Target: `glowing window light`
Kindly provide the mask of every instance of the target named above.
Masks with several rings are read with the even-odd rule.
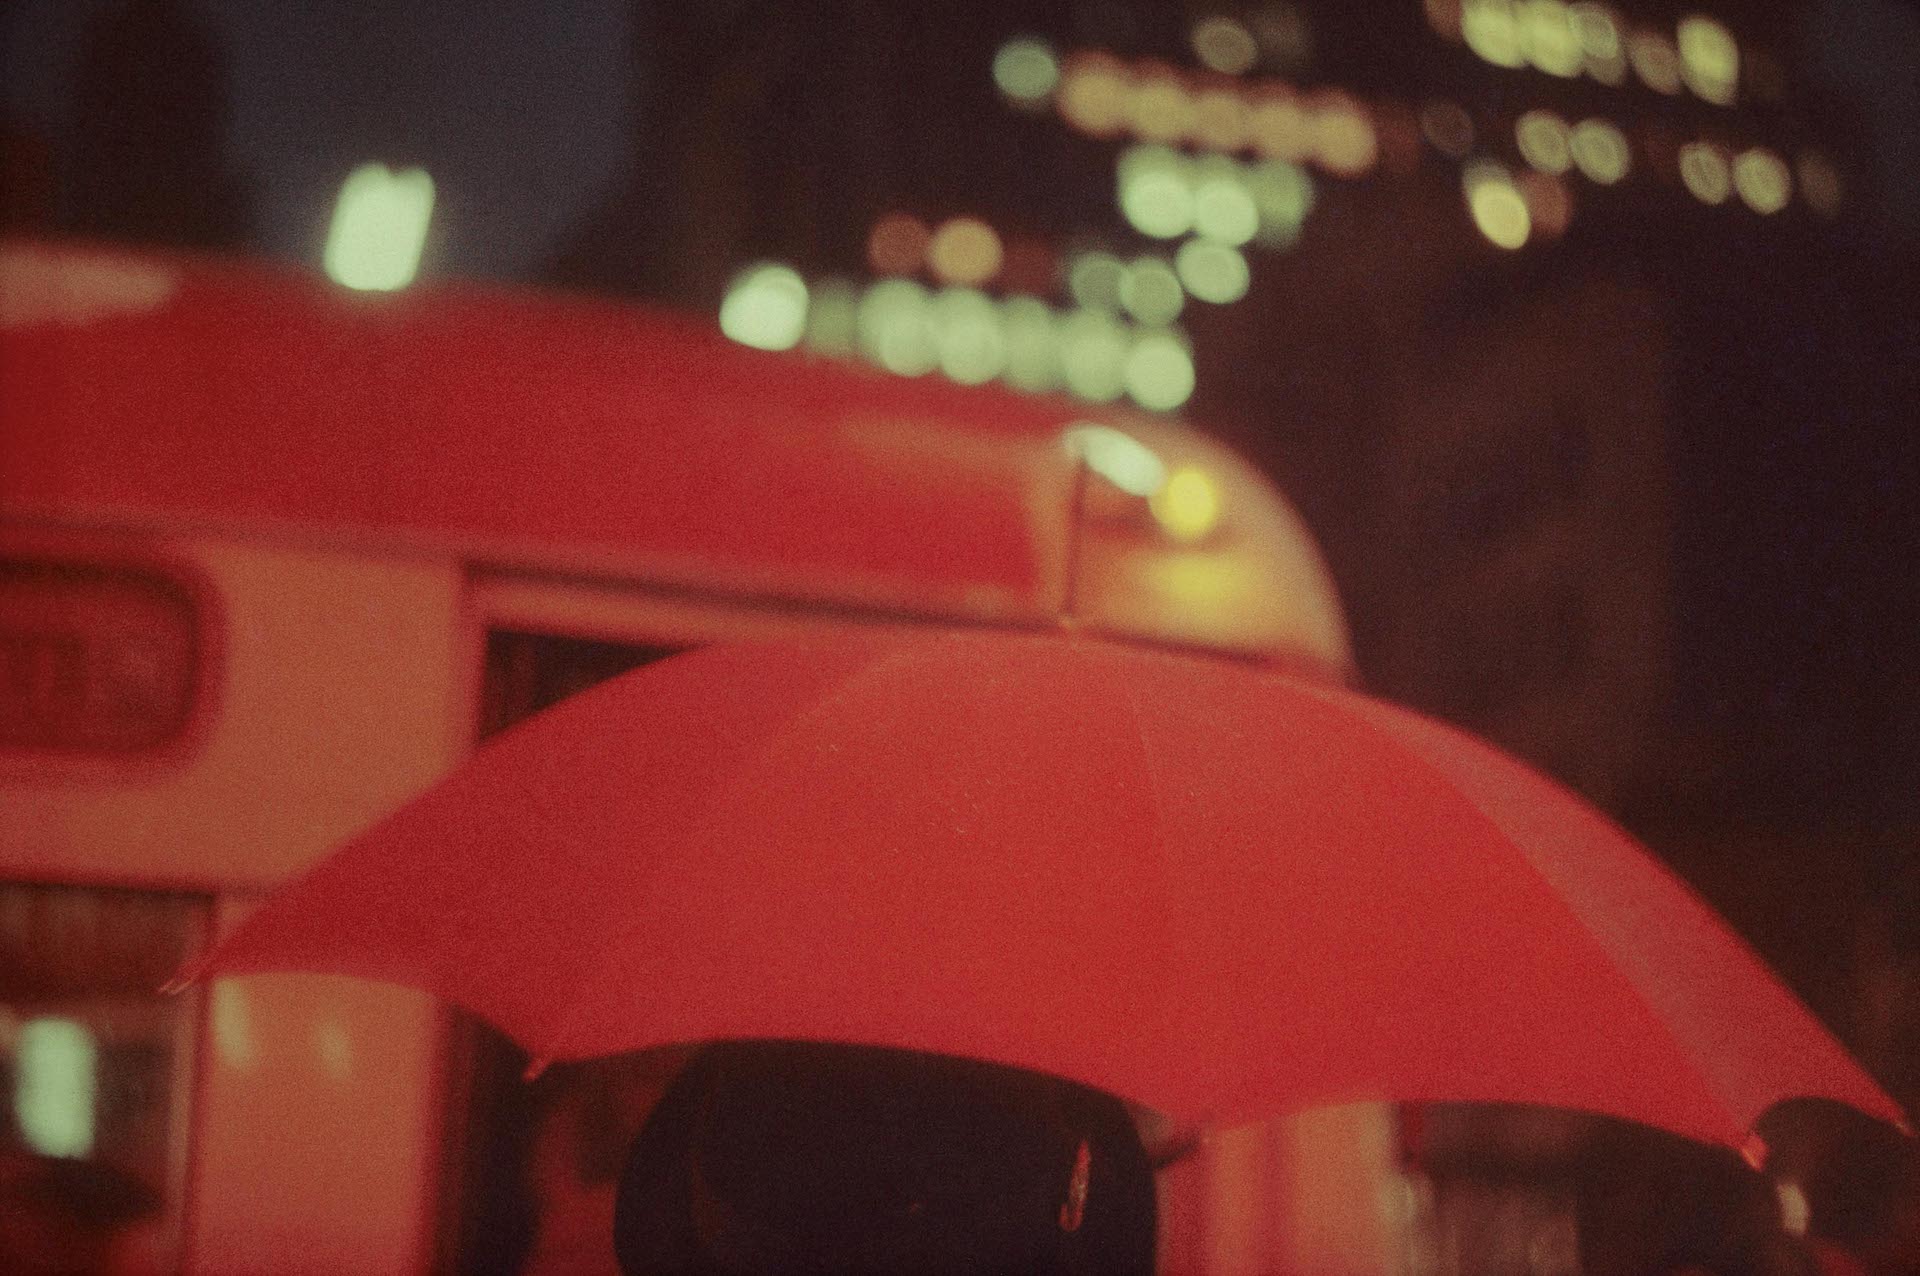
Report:
[[[378,163],[356,167],[344,181],[334,211],[322,259],[327,275],[341,285],[358,290],[389,291],[406,287],[416,276],[434,204],[434,182],[425,171],[416,167],[395,172]]]
[[[1205,471],[1193,466],[1180,466],[1171,473],[1162,487],[1150,498],[1149,507],[1159,525],[1175,541],[1190,544],[1202,540],[1218,526],[1223,512],[1223,502],[1218,487]]]
[[[1494,65],[1510,68],[1522,67],[1526,60],[1521,37],[1521,30],[1510,0],[1467,0],[1461,12],[1461,35],[1468,48],[1483,60]]]
[[[1314,121],[1314,153],[1321,167],[1338,176],[1356,177],[1373,168],[1378,156],[1378,139],[1371,121],[1359,104],[1344,95],[1332,95],[1325,100]]]
[[[1421,132],[1432,146],[1442,154],[1454,159],[1463,159],[1472,149],[1475,134],[1472,121],[1465,109],[1450,101],[1434,100],[1423,105],[1419,114]]]
[[[1244,255],[1234,247],[1197,239],[1184,242],[1175,255],[1175,270],[1186,291],[1198,299],[1213,304],[1230,304],[1244,298],[1250,286],[1250,269]]]
[[[1003,379],[1014,387],[1031,392],[1049,391],[1060,384],[1060,358],[1054,313],[1046,304],[1033,297],[1008,298],[1001,306],[1001,318],[1007,352]]]
[[[15,1073],[14,1113],[20,1134],[31,1148],[45,1156],[72,1158],[87,1156],[94,1146],[98,1050],[93,1036],[83,1024],[63,1017],[43,1017],[30,1020],[20,1028],[15,1047]]]
[[[1003,248],[998,235],[985,222],[969,217],[957,217],[944,222],[933,234],[927,248],[927,261],[934,275],[943,282],[965,286],[984,284],[999,274],[1004,259]]]
[[[724,335],[741,344],[765,350],[787,350],[798,344],[805,332],[809,296],[807,286],[796,271],[779,263],[759,263],[740,272],[728,289],[720,307],[719,324]]]
[[[1690,142],[1680,148],[1678,160],[1682,181],[1690,192],[1703,203],[1717,205],[1724,203],[1732,192],[1731,172],[1725,155],[1712,143]]]
[[[1468,165],[1463,175],[1463,185],[1469,210],[1475,225],[1490,243],[1507,250],[1517,250],[1525,245],[1531,234],[1531,215],[1523,196],[1504,167],[1490,160]]]
[[[1678,94],[1682,83],[1679,56],[1672,43],[1658,33],[1646,31],[1632,33],[1628,41],[1628,56],[1634,71],[1647,86],[1663,94]]]
[[[1130,93],[1128,73],[1122,64],[1110,55],[1084,52],[1068,60],[1056,98],[1056,109],[1071,126],[1094,137],[1113,137],[1126,127]]]
[[[858,345],[869,360],[898,375],[917,376],[930,371],[938,365],[937,337],[931,315],[931,301],[926,289],[912,280],[890,279],[873,284],[861,299],[857,315]]]
[[[1560,0],[1523,0],[1516,8],[1526,59],[1539,70],[1564,78],[1571,78],[1580,74],[1587,60],[1567,4]]]
[[[992,64],[992,76],[1001,93],[1014,102],[1029,106],[1044,103],[1058,85],[1061,75],[1059,63],[1051,46],[1037,38],[1022,35],[1009,40],[997,51]]]
[[[1086,308],[1111,312],[1121,307],[1121,290],[1127,267],[1116,257],[1104,251],[1091,251],[1077,255],[1069,266],[1067,283],[1069,293],[1079,305]]]
[[[867,256],[870,267],[878,276],[917,274],[925,260],[931,234],[926,225],[918,218],[906,213],[896,212],[884,215],[876,221],[870,231],[867,244]]]
[[[1061,444],[1067,453],[1080,459],[1093,471],[1124,492],[1141,497],[1151,497],[1163,487],[1167,479],[1167,467],[1153,450],[1127,433],[1107,425],[1090,422],[1077,422],[1062,431]]]
[[[1229,89],[1209,89],[1196,94],[1194,101],[1195,113],[1194,137],[1201,146],[1218,151],[1235,151],[1247,145],[1251,138],[1251,110],[1248,102],[1242,94]]]
[[[1136,404],[1151,411],[1172,411],[1186,402],[1193,392],[1195,377],[1191,354],[1183,343],[1169,331],[1151,331],[1139,334],[1126,355],[1124,375],[1126,391]]]
[[[1676,31],[1681,72],[1688,87],[1703,100],[1721,105],[1729,105],[1735,100],[1739,69],[1739,48],[1732,34],[1718,21],[1702,15],[1691,15],[1681,20]]]
[[[1843,201],[1842,183],[1839,171],[1827,157],[1816,151],[1803,151],[1797,156],[1795,165],[1800,190],[1809,207],[1822,216],[1831,218],[1838,215]]]
[[[1127,120],[1134,134],[1145,142],[1170,143],[1184,139],[1194,132],[1197,124],[1197,110],[1192,97],[1178,78],[1169,72],[1149,73],[1135,85],[1127,104]]]
[[[1732,173],[1734,186],[1741,198],[1753,211],[1765,215],[1781,211],[1789,202],[1791,194],[1791,175],[1787,165],[1778,155],[1764,148],[1754,148],[1742,153],[1734,162]]]
[[[1293,162],[1304,159],[1313,152],[1317,141],[1316,124],[1292,93],[1282,90],[1272,90],[1258,95],[1249,113],[1249,130],[1254,148],[1268,158]]]
[[[1776,1181],[1775,1190],[1782,1230],[1793,1237],[1805,1237],[1811,1220],[1811,1206],[1803,1187],[1796,1181],[1782,1178]]]
[[[825,355],[844,356],[853,353],[857,346],[858,293],[852,284],[845,280],[833,279],[819,282],[811,288],[804,338],[807,348]]]
[[[939,369],[949,378],[962,384],[981,385],[999,375],[1006,365],[1007,346],[998,311],[993,302],[982,293],[972,288],[950,288],[939,293],[934,300],[932,316],[936,335]]]
[[[1530,166],[1544,173],[1564,174],[1573,163],[1570,141],[1571,131],[1565,121],[1550,111],[1534,110],[1521,116],[1515,127],[1516,139],[1520,153]]]
[[[1625,177],[1630,165],[1630,151],[1625,135],[1610,122],[1596,118],[1583,121],[1574,127],[1569,138],[1569,151],[1574,162],[1584,176],[1598,184],[1605,185],[1615,184]]]
[[[1078,310],[1069,316],[1060,327],[1062,369],[1066,386],[1074,394],[1089,401],[1104,402],[1120,397],[1125,385],[1125,368],[1129,345],[1125,329],[1109,315],[1094,310]]]
[[[1540,172],[1527,172],[1519,175],[1517,185],[1527,206],[1532,231],[1549,238],[1562,236],[1570,223],[1572,212],[1571,196],[1565,184],[1557,178]]]
[[[1259,57],[1258,45],[1245,26],[1231,18],[1217,15],[1203,18],[1195,23],[1190,33],[1191,46],[1198,60],[1209,69],[1225,74],[1240,75],[1252,69]]]
[[[1159,258],[1143,256],[1135,259],[1127,269],[1121,284],[1121,299],[1125,310],[1141,323],[1156,326],[1169,323],[1178,316],[1185,303],[1185,294],[1174,268]]]
[[[1192,196],[1192,226],[1202,238],[1231,246],[1239,246],[1251,240],[1259,230],[1260,220],[1258,208],[1236,165],[1203,175],[1196,184]]]
[[[1193,195],[1180,156],[1165,147],[1142,147],[1131,148],[1121,156],[1119,171],[1119,201],[1122,213],[1134,228],[1151,237],[1169,239],[1182,235],[1192,226],[1194,211]]]
[[[1296,241],[1315,198],[1313,180],[1306,171],[1294,164],[1276,160],[1250,166],[1244,173],[1245,184],[1255,203],[1260,219],[1258,238],[1261,243],[1275,247],[1286,247]]]

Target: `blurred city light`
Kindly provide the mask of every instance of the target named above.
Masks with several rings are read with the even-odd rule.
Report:
[[[1422,105],[1419,116],[1421,132],[1435,149],[1449,158],[1462,159],[1470,152],[1475,137],[1471,118],[1465,110],[1457,104],[1449,101],[1435,100]]]
[[[1656,32],[1640,31],[1632,34],[1628,41],[1628,55],[1634,71],[1647,86],[1663,94],[1678,94],[1682,85],[1682,80],[1679,56],[1672,42]]]
[[[1574,26],[1568,5],[1559,0],[1522,0],[1516,6],[1522,43],[1527,60],[1540,70],[1562,78],[1579,76],[1585,65],[1586,55]]]
[[[1056,98],[1057,109],[1071,126],[1095,137],[1112,137],[1126,126],[1129,95],[1128,73],[1116,58],[1102,53],[1079,53],[1068,60]]]
[[[1228,88],[1202,90],[1194,99],[1194,138],[1203,148],[1223,152],[1235,151],[1249,144],[1252,136],[1251,104],[1243,94]]]
[[[1625,69],[1625,53],[1618,25],[1611,11],[1602,4],[1582,2],[1571,5],[1569,12],[1572,27],[1586,61],[1589,74],[1612,84],[1618,80],[1608,80],[1609,75],[1623,74]]]
[[[945,222],[933,233],[926,250],[928,264],[935,277],[943,282],[958,285],[979,285],[989,282],[999,273],[1003,260],[1003,249],[998,234],[984,222],[972,217],[956,217]]]
[[[1142,407],[1154,411],[1170,411],[1184,404],[1194,391],[1195,375],[1191,354],[1183,342],[1169,331],[1148,331],[1137,336],[1127,354],[1124,375],[1127,394]]]
[[[1258,238],[1262,244],[1272,247],[1288,247],[1297,240],[1303,225],[1314,204],[1315,194],[1313,180],[1304,169],[1284,161],[1274,160],[1249,166],[1242,172],[1245,185],[1255,204],[1259,218]]]
[[[1714,144],[1696,141],[1681,146],[1678,157],[1679,169],[1684,185],[1701,202],[1711,205],[1723,204],[1732,192],[1732,179],[1728,162],[1723,152]]]
[[[1192,227],[1203,238],[1231,246],[1239,246],[1253,239],[1260,227],[1259,210],[1242,177],[1240,166],[1228,160],[1196,170],[1199,175],[1192,192]]]
[[[1739,69],[1739,52],[1737,43],[1726,27],[1712,18],[1696,14],[1685,18],[1677,25],[1678,49],[1682,75],[1688,87],[1701,99],[1720,105],[1729,105],[1735,100]]]
[[[404,288],[416,277],[434,204],[434,182],[423,169],[412,168],[394,172],[379,163],[357,167],[345,178],[336,204],[323,254],[324,270],[335,282],[355,290],[388,291]]]
[[[1128,98],[1126,111],[1127,121],[1136,136],[1147,142],[1170,143],[1181,141],[1195,131],[1197,123],[1197,108],[1181,79],[1168,67],[1155,67],[1139,77]]]
[[[1070,391],[1081,398],[1097,402],[1111,401],[1123,394],[1129,344],[1126,331],[1112,316],[1098,310],[1080,309],[1068,316],[1060,326],[1061,356],[1065,384]]]
[[[1229,17],[1216,15],[1203,18],[1194,24],[1190,34],[1191,45],[1198,60],[1209,69],[1225,74],[1240,75],[1252,69],[1259,56],[1258,46],[1250,32],[1240,23]]]
[[[1743,201],[1755,212],[1768,215],[1781,211],[1789,202],[1791,195],[1791,176],[1786,162],[1773,152],[1764,148],[1753,148],[1742,153],[1734,160],[1732,175],[1734,186]]]
[[[1150,498],[1150,508],[1157,521],[1170,537],[1183,543],[1194,543],[1206,537],[1218,525],[1222,512],[1222,501],[1216,484],[1203,470],[1192,466],[1182,466],[1171,472],[1164,485]]]
[[[856,320],[858,343],[867,359],[898,375],[917,376],[933,370],[939,363],[937,336],[931,316],[931,299],[925,288],[913,280],[893,278],[872,284],[860,301]]]
[[[1266,157],[1291,162],[1303,161],[1313,152],[1317,139],[1313,122],[1294,95],[1284,90],[1272,89],[1257,96],[1250,112],[1249,125],[1254,147]]]
[[[1140,322],[1153,327],[1172,322],[1184,306],[1184,291],[1173,267],[1159,258],[1144,256],[1135,259],[1126,270],[1121,282],[1120,294],[1123,308]]]
[[[84,1157],[94,1148],[97,1048],[93,1035],[81,1024],[69,1018],[45,1017],[30,1020],[20,1027],[14,1047],[14,1115],[18,1131],[29,1146],[42,1155],[66,1158]]]
[[[1008,99],[1024,105],[1040,105],[1053,93],[1060,80],[1060,65],[1050,45],[1038,38],[1023,36],[1006,41],[996,54],[991,68],[996,85]]]
[[[822,354],[841,356],[852,354],[857,348],[858,293],[852,284],[844,280],[832,279],[817,283],[811,288],[805,330],[805,343],[808,348]]]
[[[869,233],[867,251],[869,265],[876,275],[911,275],[917,273],[925,262],[931,233],[920,219],[907,213],[895,212],[884,215],[875,222]]]
[[[1068,271],[1068,292],[1081,307],[1116,312],[1121,306],[1121,291],[1126,272],[1124,264],[1110,253],[1095,250],[1082,253],[1073,258]]]
[[[1135,496],[1150,497],[1160,491],[1167,479],[1166,467],[1154,451],[1127,433],[1107,425],[1089,422],[1077,422],[1062,432],[1061,442],[1066,451],[1084,461],[1088,468],[1121,490]]]
[[[1521,31],[1510,0],[1465,0],[1460,17],[1460,33],[1469,49],[1485,61],[1497,66],[1516,68],[1525,65],[1526,59],[1521,40]]]
[[[1119,205],[1128,222],[1143,234],[1157,238],[1175,238],[1187,232],[1193,224],[1194,200],[1180,156],[1166,147],[1138,146],[1123,152],[1119,164]]]
[[[765,350],[787,350],[798,344],[806,332],[809,295],[807,285],[793,268],[771,262],[753,265],[739,273],[725,295],[720,309],[719,322],[723,334],[741,344]]]
[[[1250,270],[1244,255],[1235,248],[1203,240],[1189,240],[1181,245],[1175,256],[1175,269],[1186,291],[1200,300],[1214,304],[1229,304],[1244,298],[1250,285]]]
[[[1800,190],[1809,207],[1824,217],[1835,217],[1839,212],[1844,198],[1840,175],[1833,163],[1818,151],[1802,151],[1797,157],[1795,167]]]
[[[1313,150],[1321,166],[1331,173],[1345,177],[1357,177],[1371,169],[1378,158],[1378,140],[1372,123],[1358,101],[1343,93],[1328,93],[1320,99],[1312,116]]]
[[[1463,187],[1470,213],[1476,226],[1488,241],[1503,249],[1516,250],[1525,245],[1532,233],[1531,215],[1525,200],[1506,169],[1496,162],[1483,160],[1468,165],[1463,173]]]
[[[1534,168],[1544,173],[1563,174],[1572,165],[1571,132],[1565,121],[1550,111],[1534,110],[1521,115],[1515,126],[1516,141],[1522,157]]]
[[[1532,230],[1548,237],[1556,237],[1564,233],[1570,223],[1572,212],[1572,199],[1566,185],[1558,178],[1535,170],[1519,174],[1516,183],[1526,204]]]
[[[1598,184],[1611,185],[1624,179],[1630,165],[1630,150],[1625,135],[1610,122],[1596,118],[1583,121],[1574,127],[1569,138],[1569,151],[1574,162],[1586,177]]]
[[[1013,297],[1002,303],[1001,314],[1007,355],[1004,378],[1009,385],[1031,392],[1040,392],[1057,388],[1061,378],[1059,343],[1056,333],[1057,323],[1054,313],[1044,302],[1032,297]]]
[[[982,293],[972,288],[948,288],[935,296],[932,314],[938,352],[938,365],[943,374],[959,383],[973,385],[982,384],[1001,374],[1006,364],[1007,347],[998,312],[993,302]]]

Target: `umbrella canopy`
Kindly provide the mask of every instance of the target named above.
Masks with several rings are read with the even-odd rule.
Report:
[[[1789,1095],[1823,1095],[1898,1122],[1896,1107],[1716,916],[1620,829],[1556,784],[1469,735],[1368,697],[1240,665],[1057,635],[892,630],[866,636],[697,650],[631,673],[522,724],[268,902],[189,973],[200,976],[283,969],[345,973],[425,988],[495,1023],[539,1058],[582,1058],[670,1042],[755,1037],[849,1041],[966,1056],[1059,1074],[1189,1120],[1233,1122],[1320,1103],[1374,1099],[1526,1102],[1603,1112],[1736,1147],[1764,1108]]]

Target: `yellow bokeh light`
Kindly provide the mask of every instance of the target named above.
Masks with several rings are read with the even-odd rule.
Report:
[[[1113,137],[1126,128],[1130,91],[1130,76],[1117,59],[1102,53],[1082,53],[1069,60],[1056,96],[1056,109],[1072,127],[1095,137]]]
[[[1583,54],[1591,62],[1616,62],[1625,57],[1619,27],[1612,12],[1603,4],[1582,2],[1570,5],[1569,14],[1572,27]]]
[[[940,371],[949,378],[962,384],[982,384],[1001,374],[1006,364],[1007,347],[998,309],[983,293],[971,288],[950,288],[941,291],[934,299],[932,314]]]
[[[1286,247],[1297,241],[1306,218],[1313,207],[1315,196],[1313,180],[1303,168],[1284,161],[1274,160],[1250,166],[1243,173],[1244,182],[1255,203],[1260,218],[1259,241],[1267,246]]]
[[[1194,138],[1202,147],[1217,151],[1235,151],[1247,145],[1251,137],[1251,110],[1247,99],[1239,92],[1226,88],[1204,90],[1196,95],[1194,101],[1195,115]]]
[[[1191,45],[1198,60],[1209,69],[1225,74],[1240,75],[1252,69],[1259,56],[1258,47],[1253,37],[1242,24],[1230,18],[1218,15],[1202,18],[1191,30]]]
[[[1773,152],[1764,148],[1755,148],[1742,153],[1734,162],[1732,175],[1735,188],[1742,199],[1753,211],[1763,214],[1779,213],[1791,198],[1791,175],[1786,162]]]
[[[1249,127],[1253,145],[1262,154],[1273,159],[1296,162],[1305,158],[1312,152],[1317,142],[1315,123],[1292,93],[1281,88],[1260,93],[1256,98],[1249,113]]]
[[[1109,312],[1117,310],[1121,303],[1121,289],[1126,273],[1124,264],[1110,253],[1095,250],[1079,254],[1070,263],[1067,280],[1069,293],[1080,306]]]
[[[1524,197],[1504,168],[1491,160],[1468,165],[1463,177],[1463,186],[1469,210],[1475,225],[1488,241],[1505,250],[1516,250],[1526,245],[1532,230],[1531,215]]]
[[[1569,148],[1573,161],[1588,179],[1602,185],[1615,184],[1625,177],[1630,166],[1630,151],[1626,137],[1617,127],[1605,120],[1596,118],[1583,121],[1574,127],[1569,138]]]
[[[1681,177],[1689,192],[1702,202],[1711,205],[1723,204],[1732,192],[1732,178],[1727,158],[1720,148],[1711,143],[1690,142],[1679,149],[1678,161]]]
[[[1186,402],[1193,392],[1195,377],[1191,354],[1183,343],[1170,332],[1150,331],[1137,336],[1127,354],[1124,375],[1127,394],[1140,406],[1152,411],[1172,411]]]
[[[1564,233],[1570,223],[1572,212],[1571,196],[1565,184],[1557,178],[1540,172],[1528,172],[1520,175],[1517,183],[1528,209],[1532,230],[1547,237],[1556,237]]]
[[[1073,312],[1060,326],[1061,358],[1066,387],[1074,394],[1090,401],[1103,402],[1118,398],[1124,390],[1126,365],[1129,344],[1126,331],[1121,324],[1105,313],[1084,309]]]
[[[1244,255],[1234,247],[1196,239],[1183,243],[1175,255],[1175,269],[1186,291],[1198,299],[1213,304],[1229,304],[1244,298],[1250,286],[1250,269]]]
[[[391,291],[406,287],[416,276],[432,214],[436,189],[430,175],[415,167],[394,172],[382,164],[365,164],[353,170],[342,184],[323,252],[323,265],[329,277],[345,287],[369,291]]]
[[[835,279],[819,282],[810,289],[804,339],[807,348],[823,354],[841,356],[853,353],[857,344],[858,294],[852,285],[844,280]]]
[[[1034,105],[1044,102],[1060,82],[1060,66],[1052,48],[1045,41],[1032,37],[1017,37],[1004,43],[996,54],[992,66],[992,72],[996,85],[1006,97],[1021,104]]]
[[[1559,77],[1569,78],[1579,75],[1585,64],[1586,58],[1568,6],[1563,0],[1522,0],[1516,7],[1521,40],[1527,60],[1538,69]]]
[[[1515,131],[1518,149],[1529,165],[1542,172],[1555,175],[1565,173],[1572,164],[1571,131],[1565,121],[1550,111],[1534,110],[1522,115],[1516,124]]]
[[[944,222],[933,234],[927,246],[927,263],[937,279],[950,284],[968,286],[983,284],[993,279],[999,272],[1003,262],[1003,248],[999,237],[990,226],[976,218],[957,217]]]
[[[1127,120],[1134,134],[1145,142],[1170,143],[1183,140],[1196,130],[1197,110],[1193,99],[1182,82],[1169,71],[1156,71],[1137,81],[1127,103]]]
[[[1032,392],[1054,389],[1060,382],[1060,354],[1054,313],[1044,302],[1032,297],[1012,297],[1002,303],[1001,317],[1007,352],[1003,380],[1016,388]]]
[[[1373,124],[1359,103],[1344,94],[1331,94],[1324,99],[1313,114],[1314,154],[1321,167],[1338,176],[1356,177],[1373,168],[1378,156],[1378,140]]]
[[[1155,326],[1167,324],[1177,317],[1184,305],[1185,294],[1175,270],[1167,262],[1155,257],[1143,256],[1135,259],[1127,269],[1121,283],[1121,300],[1126,311],[1141,323]]]
[[[1180,466],[1168,475],[1166,482],[1150,499],[1149,506],[1158,524],[1175,541],[1190,544],[1203,540],[1219,525],[1223,511],[1223,502],[1217,484],[1204,470],[1194,466]]]
[[[759,263],[738,274],[722,301],[718,322],[724,335],[741,344],[765,350],[786,350],[798,344],[806,331],[809,299],[808,287],[796,271],[779,263]]]
[[[1521,29],[1511,0],[1466,0],[1462,8],[1460,20],[1461,35],[1468,48],[1486,62],[1502,67],[1515,68],[1525,65],[1526,57],[1522,42]]]
[[[923,222],[909,214],[897,212],[884,215],[875,222],[869,233],[867,251],[869,265],[877,275],[910,275],[918,272],[925,261],[930,232]]]
[[[1727,28],[1712,18],[1697,14],[1686,17],[1678,24],[1677,37],[1681,73],[1688,87],[1703,100],[1722,105],[1729,105],[1735,100],[1739,73],[1739,51],[1737,42]]]
[[[1658,92],[1671,95],[1679,92],[1682,84],[1679,56],[1672,43],[1656,32],[1639,31],[1631,35],[1628,41],[1628,54],[1632,67],[1644,84]]]

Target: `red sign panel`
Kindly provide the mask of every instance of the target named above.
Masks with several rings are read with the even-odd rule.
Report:
[[[179,581],[153,568],[33,558],[0,557],[0,750],[120,756],[149,752],[175,742],[189,727],[205,681],[203,619],[194,593]]]

